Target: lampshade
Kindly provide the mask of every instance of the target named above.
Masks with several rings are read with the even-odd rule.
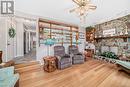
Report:
[[[73,42],[73,44],[81,44],[81,41],[79,40],[76,41],[75,39]]]
[[[55,39],[54,39],[49,38],[45,40],[44,43],[46,45],[54,45],[55,43]]]

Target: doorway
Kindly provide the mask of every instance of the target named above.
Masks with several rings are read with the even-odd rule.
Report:
[[[26,22],[24,23],[23,24],[23,31],[24,29],[23,34],[23,56],[17,57],[14,59],[16,64],[27,63],[31,62],[36,61],[36,25],[34,23],[30,23]]]

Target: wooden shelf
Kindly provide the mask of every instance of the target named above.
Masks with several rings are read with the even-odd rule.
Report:
[[[124,42],[127,42],[127,38],[130,38],[130,35],[121,35],[119,36],[115,36],[103,37],[94,38],[96,41],[97,42],[102,39],[106,39],[117,38],[122,38]]]
[[[40,44],[39,43],[39,47],[40,45],[41,44],[43,43],[41,43],[40,42],[43,42],[44,39],[49,38],[54,38],[55,39],[56,37],[57,42],[56,40],[56,44],[63,44],[61,45],[65,44],[69,44],[72,45],[73,38],[74,40],[75,38],[77,42],[78,38],[79,32],[78,33],[79,30],[77,26],[70,25],[58,22],[51,21],[42,19],[40,19],[39,22],[39,42]],[[66,39],[63,38],[65,37]],[[64,37],[62,37],[63,35]]]
[[[103,39],[116,38],[129,38],[130,36],[130,35],[121,35],[119,36],[115,36],[103,37],[98,37],[93,39]]]

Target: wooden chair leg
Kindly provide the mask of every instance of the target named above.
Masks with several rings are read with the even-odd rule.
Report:
[[[18,79],[14,87],[19,87],[19,81]]]

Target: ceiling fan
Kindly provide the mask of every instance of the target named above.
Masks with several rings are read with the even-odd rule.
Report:
[[[87,12],[87,11],[91,10],[94,10],[98,7],[94,5],[89,1],[91,0],[71,0],[78,5],[78,7],[71,10],[70,9],[70,13],[75,12],[78,14],[80,15],[78,16],[85,16]]]

